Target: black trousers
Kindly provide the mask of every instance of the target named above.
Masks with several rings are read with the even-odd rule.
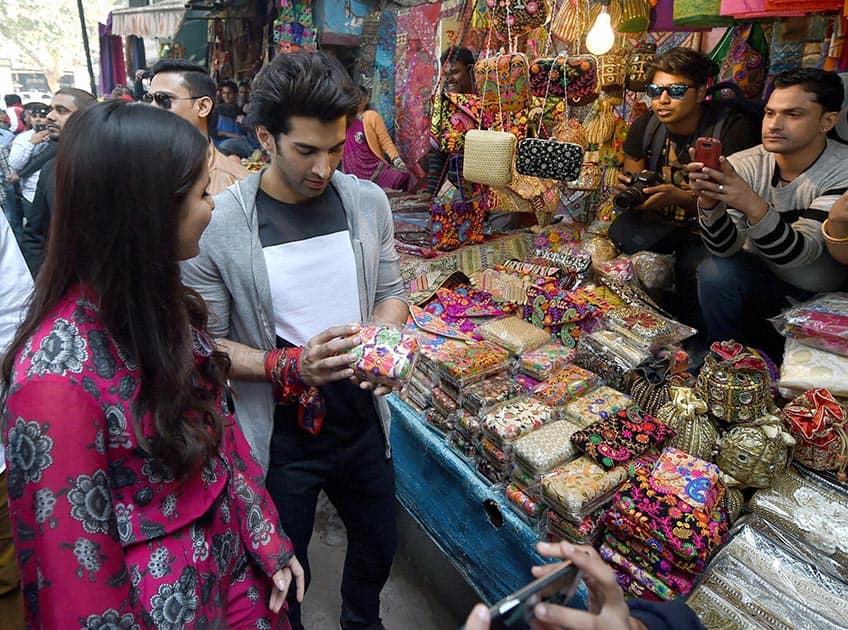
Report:
[[[395,480],[392,460],[385,459],[385,441],[375,412],[372,418],[327,418],[319,435],[309,435],[290,418],[276,422],[272,440],[270,464],[266,484],[278,510],[284,530],[293,542],[296,556],[304,568],[307,588],[311,575],[307,551],[313,530],[318,494],[323,489],[340,516],[347,532],[347,548],[341,587],[342,605],[340,625],[344,630],[382,628],[380,617],[380,593],[388,578],[397,545],[397,528],[395,508]],[[302,629],[300,609],[293,585],[288,592],[289,616],[293,630]]]

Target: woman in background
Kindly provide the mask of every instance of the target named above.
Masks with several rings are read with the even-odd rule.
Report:
[[[398,152],[379,113],[369,108],[369,96],[367,90],[360,86],[360,103],[357,115],[349,121],[342,163],[343,171],[374,182],[384,189],[411,191],[415,183]],[[390,162],[383,157],[387,156]]]
[[[262,483],[262,472],[226,403],[224,394],[229,362],[205,332],[207,309],[200,297],[181,283],[178,261],[197,255],[199,238],[209,221],[214,204],[208,194],[207,141],[191,124],[167,111],[113,100],[91,107],[71,118],[63,131],[57,158],[56,200],[47,255],[27,318],[20,328],[2,365],[2,385],[7,386],[4,421],[10,511],[28,628],[182,628],[186,627],[289,628],[283,602],[292,580],[302,598],[303,572]]]

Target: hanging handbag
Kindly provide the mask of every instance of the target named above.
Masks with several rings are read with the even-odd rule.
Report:
[[[566,142],[561,142],[551,138],[545,139],[537,138],[524,138],[518,145],[516,164],[516,171],[521,174],[536,177],[566,181],[574,180],[579,174],[583,158],[583,149],[578,145]],[[546,102],[554,81],[555,73],[549,71],[543,96]],[[567,92],[567,73],[560,71],[559,75],[563,92]],[[541,135],[542,127],[542,121],[540,117],[537,129],[537,135]],[[563,55],[556,59],[564,59]],[[565,67],[561,63],[560,68]]]
[[[566,96],[566,56],[560,55],[553,58],[538,58],[529,66],[530,86],[532,95],[541,98],[561,98]]]
[[[519,52],[492,56],[477,61],[474,67],[474,73],[478,93],[481,94],[482,105],[485,110],[492,112],[505,112],[509,114],[527,111],[531,103],[529,67],[527,56]]]
[[[580,167],[580,171],[576,179],[567,182],[566,187],[572,190],[592,191],[598,189],[602,180],[602,174],[598,159],[598,151],[588,151],[584,153],[584,160]]]
[[[716,82],[729,81],[736,84],[747,98],[761,98],[765,86],[766,76],[769,66],[767,59],[768,55],[768,46],[761,27],[757,24],[744,24],[728,30],[723,38],[710,54],[710,57],[720,65]]]
[[[580,0],[564,0],[552,21],[550,34],[553,37],[567,44],[573,44],[580,41],[584,34],[588,31],[591,26],[587,13],[584,9],[584,3]]]
[[[547,0],[485,0],[490,12],[496,32],[510,40],[514,37],[518,36],[545,25],[550,17],[550,8]]]
[[[452,250],[464,245],[483,242],[483,225],[486,208],[484,191],[479,186],[471,185],[473,195],[466,199],[463,191],[465,187],[460,179],[458,189],[459,200],[454,199],[439,201],[434,200],[430,207],[430,221],[431,243],[434,249],[445,251]],[[458,170],[456,157],[446,164],[445,171],[452,166]]]
[[[622,15],[617,28],[618,33],[635,34],[641,34],[646,32],[650,23],[650,16],[651,4],[646,0],[622,0]]]
[[[627,71],[627,55],[623,48],[615,47],[607,53],[598,57],[598,86],[600,90],[615,90],[624,88]]]
[[[567,60],[567,98],[571,105],[579,106],[586,105],[594,101],[599,95],[597,88],[598,82],[597,59],[593,54],[569,56]]]
[[[643,43],[636,48],[631,55],[628,65],[625,83],[626,89],[637,92],[644,92],[647,86],[648,65],[656,58],[656,44],[650,43]]]
[[[516,138],[513,134],[506,132],[480,129],[467,132],[465,142],[465,150],[463,162],[463,177],[469,181],[492,186],[504,186],[510,183],[512,176],[512,166],[515,152]]]

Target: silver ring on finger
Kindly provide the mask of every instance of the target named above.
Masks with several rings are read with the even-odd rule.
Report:
[[[724,191],[724,187],[723,184],[719,184],[718,188],[718,192],[721,193],[725,192]]]

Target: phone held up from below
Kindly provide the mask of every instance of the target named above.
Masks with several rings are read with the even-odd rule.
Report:
[[[557,603],[566,603],[574,596],[583,572],[571,564],[563,564],[562,566],[548,574],[526,585],[495,604],[489,610],[491,622],[489,627],[493,630],[505,630],[513,628],[523,628],[533,617],[533,607],[540,602],[548,600],[556,596]]]
[[[695,156],[694,161],[703,163],[708,168],[715,170],[721,170],[719,158],[722,154],[722,144],[720,140],[710,137],[699,137],[696,142],[695,149]]]

